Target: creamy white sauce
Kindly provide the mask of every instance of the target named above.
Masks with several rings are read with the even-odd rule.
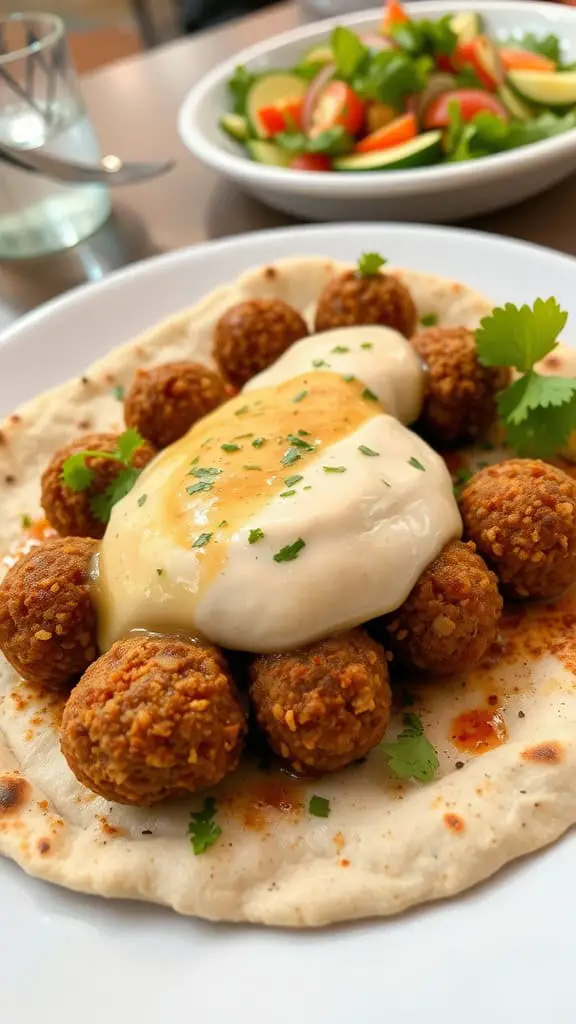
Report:
[[[411,345],[399,332],[384,326],[353,326],[316,334],[294,344],[269,368],[251,379],[243,390],[248,392],[261,388],[274,386],[300,375],[319,370],[329,370],[342,375],[353,374],[376,395],[385,411],[405,424],[410,424],[418,418],[422,407],[425,379],[423,364]]]
[[[297,471],[303,476],[291,498],[275,494],[233,532],[219,569],[213,577],[202,582],[202,552],[182,543],[176,525],[166,519],[165,490],[166,464],[154,462],[144,471],[131,493],[114,507],[101,551],[101,567],[107,583],[106,594],[101,596],[101,642],[104,650],[129,631],[137,628],[201,635],[222,646],[255,652],[288,650],[398,608],[423,571],[448,542],[461,535],[461,521],[453,494],[451,478],[442,459],[425,443],[392,416],[379,413],[349,435],[313,455]],[[300,538],[306,543],[295,560],[276,562],[273,555]],[[206,497],[195,512],[193,499],[186,514],[200,531],[206,524]],[[248,543],[249,531],[259,528],[265,536],[255,544]],[[327,473],[323,467],[346,466],[344,473]],[[359,452],[360,444],[378,453],[374,457]],[[197,450],[191,447],[187,461]]]

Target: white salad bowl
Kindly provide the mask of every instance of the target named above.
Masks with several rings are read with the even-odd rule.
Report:
[[[382,19],[382,7],[321,21],[277,36],[237,54],[204,77],[188,94],[179,112],[179,131],[184,144],[198,159],[276,209],[308,220],[373,220],[377,219],[445,222],[493,211],[541,192],[576,170],[576,129],[520,148],[476,160],[403,170],[342,173],[314,173],[264,165],[251,160],[242,147],[226,137],[219,126],[219,118],[231,109],[227,84],[239,64],[251,71],[263,72],[296,64],[306,50],[327,39],[335,25],[345,25],[360,33],[376,31]],[[494,0],[432,0],[406,4],[407,12],[415,18],[435,18],[465,10],[480,13],[489,36],[504,39],[530,32],[542,37],[550,33],[560,36],[564,61],[576,61],[576,10],[555,4]]]

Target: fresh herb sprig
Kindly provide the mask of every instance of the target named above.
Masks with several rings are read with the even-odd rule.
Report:
[[[435,776],[439,766],[436,750],[424,734],[423,726],[420,718],[416,714],[406,713],[403,717],[403,728],[395,741],[381,743],[380,748],[388,759],[388,768],[396,777],[404,779],[412,778],[422,782],[431,781]]]
[[[188,833],[194,854],[198,856],[215,844],[222,834],[222,829],[214,820],[217,808],[216,800],[210,796],[204,799],[203,807],[200,811],[191,813],[191,820],[188,826]]]
[[[567,313],[561,309],[556,299],[552,297],[545,300],[537,298],[532,307],[509,304],[494,309],[491,315],[483,319],[476,333],[477,352],[480,363],[485,366],[512,366],[523,375],[501,392],[497,399],[499,414],[506,432],[508,444],[520,455],[548,457],[561,450],[576,427],[576,378],[542,375],[534,369],[535,364],[557,348],[559,335],[567,321]]]
[[[132,465],[133,456],[145,441],[137,431],[132,427],[118,437],[115,450],[111,452],[87,449],[68,457],[63,464],[62,473],[62,481],[66,487],[76,492],[88,490],[94,483],[94,471],[86,464],[86,460],[93,457],[119,463],[122,467],[117,475],[108,486],[104,492],[92,495],[89,500],[90,509],[94,518],[103,523],[107,523],[113,506],[130,492],[142,471]]]

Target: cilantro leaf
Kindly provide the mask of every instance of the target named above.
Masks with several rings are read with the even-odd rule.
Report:
[[[330,813],[330,800],[321,796],[313,795],[310,799],[308,809],[310,815],[323,818],[327,818]]]
[[[521,372],[529,371],[533,365],[556,347],[557,337],[567,322],[567,313],[562,311],[556,299],[551,297],[546,300],[537,299],[531,308],[525,304],[521,308],[509,303],[502,307],[495,308],[490,316],[483,318],[476,334],[476,342],[479,361],[486,366],[512,366]]]
[[[245,67],[238,65],[228,84],[228,88],[233,100],[233,112],[239,114],[245,114],[246,102],[248,93],[256,79],[256,76],[247,71]]]
[[[93,480],[93,471],[86,466],[86,453],[79,453],[71,456],[66,459],[63,465],[62,474],[62,480],[67,487],[76,492],[80,492],[89,488]]]
[[[119,436],[116,445],[115,455],[121,461],[128,464],[137,450],[141,447],[144,442],[143,438],[135,428],[129,428]]]
[[[107,523],[110,517],[112,507],[126,496],[132,489],[140,474],[140,470],[127,465],[114,479],[103,493],[93,495],[90,499],[90,508],[94,518],[103,523]]]
[[[207,532],[199,535],[194,541],[191,548],[201,548],[205,546],[210,540],[212,536],[212,532]]]
[[[353,76],[369,55],[369,51],[356,34],[344,26],[337,26],[333,31],[330,38],[330,42],[338,75],[347,80]]]
[[[314,153],[322,153],[328,155],[339,155],[350,151],[353,145],[353,140],[351,136],[341,124],[325,130],[312,138],[299,131],[284,131],[276,134],[274,138],[275,143],[291,154]]]
[[[426,327],[430,327],[435,326],[438,322],[438,314],[430,312],[432,313],[424,314],[420,317],[420,322],[422,326]]]
[[[116,385],[113,390],[113,394],[117,401],[123,401],[125,394],[125,388],[121,385]]]
[[[530,370],[525,376],[515,382],[497,397],[499,412],[506,428],[508,443],[521,455],[538,455],[544,457],[552,455],[563,447],[576,426],[576,378],[547,377]]]
[[[399,778],[413,778],[423,782],[431,781],[437,772],[439,765],[436,751],[424,734],[422,723],[419,717],[411,712],[403,716],[403,728],[395,741],[381,743],[380,747],[387,758],[390,771]]]
[[[273,557],[274,561],[278,563],[295,560],[298,556],[301,550],[306,546],[305,541],[299,538],[292,544],[286,545],[277,552]]]
[[[248,540],[249,544],[251,545],[255,543],[264,538],[264,533],[261,528],[257,527],[249,531]]]
[[[376,100],[398,110],[403,109],[406,97],[410,94],[422,92],[427,84],[429,76],[434,67],[434,63],[431,57],[425,56],[414,58],[397,50],[387,50],[378,53],[372,60],[355,75],[351,84],[355,92],[365,100]]]
[[[448,55],[454,51],[458,41],[457,35],[450,26],[451,15],[446,15],[435,21],[424,19],[416,22],[411,20],[405,22],[392,28],[391,35],[399,47],[414,57],[425,55],[435,56],[442,54]]]
[[[191,812],[191,820],[188,826],[188,833],[194,854],[199,855],[203,853],[217,841],[222,834],[222,829],[215,823],[214,818],[217,809],[216,800],[211,797],[206,797],[201,811]]]
[[[559,38],[551,33],[543,38],[539,38],[533,33],[527,32],[519,39],[511,38],[507,45],[511,48],[517,48],[540,54],[557,63],[561,62],[561,50]]]
[[[377,253],[363,253],[359,258],[357,262],[356,273],[361,277],[368,277],[378,274],[382,266],[386,264],[387,260]]]

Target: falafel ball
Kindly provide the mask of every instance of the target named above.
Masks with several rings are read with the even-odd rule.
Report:
[[[435,560],[424,571],[404,603],[384,620],[385,641],[400,661],[436,675],[447,675],[467,670],[482,658],[495,639],[503,605],[496,578],[476,552],[474,544],[455,541],[447,545]]]
[[[138,371],[124,401],[124,413],[127,426],[137,429],[141,435],[156,448],[161,449],[175,442],[185,434],[195,422],[205,416],[229,398],[224,382],[220,376],[202,364],[182,361],[169,363]]]
[[[266,369],[280,357],[292,344],[308,335],[308,328],[302,316],[294,309],[280,299],[253,299],[241,302],[228,309],[217,322],[214,335],[213,354],[222,375],[234,385],[240,388],[258,373]]]
[[[389,720],[391,697],[384,649],[362,629],[354,629],[288,653],[257,656],[250,667],[251,688],[250,693],[258,723],[275,753],[290,761],[297,770],[334,771],[366,755],[382,738]]]
[[[61,749],[76,778],[94,792],[117,803],[143,805],[197,791],[215,784],[238,765],[246,723],[225,658],[217,648],[173,638],[149,636],[119,640],[87,670],[65,706],[60,733]]]
[[[404,284],[394,275],[378,272],[365,277],[353,270],[349,270],[335,277],[326,284],[319,298],[315,319],[315,331],[322,332],[341,327],[360,325],[380,325],[393,328],[408,338],[414,333],[417,320],[417,311],[410,293]]]
[[[43,473],[41,480],[41,503],[49,523],[63,536],[74,536],[100,538],[104,535],[106,524],[95,518],[91,509],[92,498],[105,492],[119,473],[126,468],[118,461],[92,456],[86,458],[86,466],[93,474],[92,483],[86,490],[74,491],[63,482],[62,475],[64,464],[69,457],[87,450],[114,453],[119,435],[108,433],[93,433],[83,435],[56,452]],[[137,469],[143,469],[157,452],[148,442],[141,444],[132,457],[130,465]]]
[[[483,367],[478,360],[474,333],[464,327],[431,327],[411,337],[411,344],[428,368],[425,397],[421,416],[416,427],[434,442],[447,445],[476,439],[485,435],[497,418],[496,394],[508,385],[510,378],[510,369],[501,367]]]
[[[98,655],[96,632],[96,611],[91,601],[89,589],[89,568],[98,546],[92,538],[54,538],[33,549],[13,565],[0,585],[0,648],[8,661],[26,681],[52,688],[63,687],[77,679]]]
[[[483,469],[474,475],[461,493],[460,506],[466,533],[498,575],[504,594],[514,599],[538,598],[547,599],[556,597],[576,581],[576,482],[561,470],[539,460],[525,459],[512,459]]]

